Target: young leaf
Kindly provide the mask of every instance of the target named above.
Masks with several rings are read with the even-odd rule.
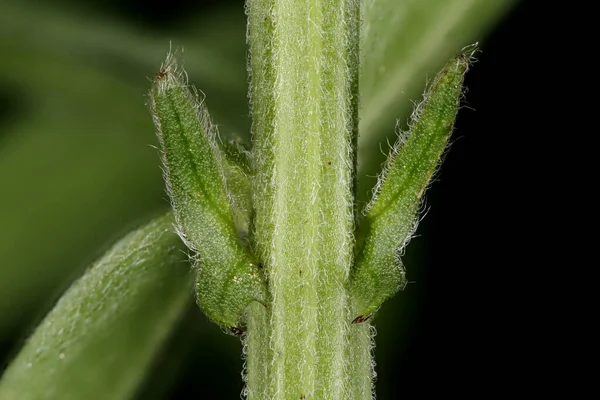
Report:
[[[43,53],[24,47],[7,45],[5,39],[18,36],[4,34],[2,21],[6,16],[3,2],[0,18],[0,46],[12,55],[0,64],[0,80],[10,85],[0,84],[0,97],[7,93],[9,103],[21,111],[11,123],[0,117],[0,170],[1,192],[9,194],[0,197],[0,342],[4,342],[27,324],[32,315],[44,315],[49,311],[48,302],[59,291],[64,291],[72,281],[73,274],[81,271],[82,263],[101,246],[103,240],[116,232],[122,232],[141,218],[164,207],[162,180],[156,173],[156,156],[147,144],[154,141],[152,125],[140,104],[139,92],[143,88],[122,84],[107,71],[72,62],[56,54],[44,57]],[[28,82],[23,85],[10,82]]]
[[[416,219],[422,196],[438,165],[452,131],[462,92],[463,77],[469,66],[475,47],[471,46],[455,57],[440,71],[424,96],[424,99],[414,112],[412,125],[407,137],[400,136],[392,149],[388,162],[381,175],[372,202],[367,206],[366,215],[362,222],[359,238],[359,252],[356,265],[351,277],[351,290],[353,298],[354,323],[361,323],[367,318],[389,297],[396,293],[405,283],[405,274],[397,253],[407,244],[418,223]]]
[[[198,253],[199,261],[196,286],[198,304],[209,318],[235,333],[239,332],[241,314],[251,301],[255,300],[265,304],[267,300],[266,285],[256,259],[242,244],[237,232],[224,176],[223,157],[217,143],[215,127],[211,124],[207,111],[187,85],[184,71],[177,67],[173,56],[169,55],[165,63],[156,77],[151,92],[151,107],[162,151],[167,189],[170,196],[181,236],[189,247]]]
[[[26,400],[129,399],[143,378],[153,358],[191,298],[190,293],[192,282],[182,243],[174,231],[172,214],[159,218],[128,235],[120,241],[66,292],[32,335],[0,380],[0,398]]]

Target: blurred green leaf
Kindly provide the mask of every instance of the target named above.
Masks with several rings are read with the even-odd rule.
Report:
[[[0,90],[4,99],[20,110],[0,125],[0,179],[3,183],[0,209],[0,340],[32,317],[41,305],[63,288],[90,256],[97,253],[108,238],[123,231],[142,218],[169,205],[164,192],[157,151],[149,146],[156,144],[150,115],[145,105],[149,82],[146,77],[154,75],[169,49],[169,37],[191,49],[185,57],[191,67],[190,78],[204,89],[215,115],[225,121],[222,132],[247,132],[247,119],[243,9],[239,10],[239,17],[231,17],[231,11],[219,11],[218,15],[202,17],[208,22],[193,32],[194,38],[184,32],[168,33],[160,37],[108,19],[90,18],[84,14],[48,7],[40,3],[5,1],[0,12],[0,44],[6,56],[0,64]],[[221,41],[213,42],[209,39],[224,28]]]
[[[19,69],[26,67],[29,76],[43,81],[46,76],[46,63],[58,58],[64,60],[67,67],[62,78],[57,81],[63,83],[58,92],[69,91],[69,87],[63,84],[68,81],[69,66],[77,64],[95,68],[110,76],[120,84],[141,89],[146,93],[149,77],[154,76],[170,47],[191,50],[183,52],[183,59],[191,81],[207,95],[214,118],[224,126],[224,131],[237,133],[247,137],[249,130],[248,108],[246,102],[247,82],[245,62],[245,17],[243,9],[222,8],[208,15],[193,15],[194,20],[177,31],[166,32],[159,36],[154,32],[147,32],[107,18],[103,19],[81,11],[76,12],[48,6],[39,2],[7,0],[0,14],[0,44],[5,52],[11,55],[8,59],[13,64],[0,66],[5,79],[23,76]],[[27,66],[12,57],[13,50],[32,53],[38,57],[39,62]],[[32,85],[29,90],[37,90]]]
[[[168,214],[131,233],[120,241],[65,293],[54,308],[42,322],[0,380],[0,399],[59,399],[63,400],[96,399],[129,399],[150,368],[152,360],[191,298],[192,276],[183,245],[174,231],[172,214]]]
[[[379,150],[380,144],[395,136],[396,118],[403,127],[414,103],[423,91],[427,76],[433,75],[449,58],[463,47],[481,39],[517,0],[365,0],[361,52],[362,61],[360,81],[361,103],[359,133],[359,200],[364,201],[364,197],[374,185],[384,156]]]
[[[0,148],[0,177],[5,195],[0,198],[0,218],[2,225],[0,238],[0,335],[49,296],[75,268],[112,235],[159,208],[168,206],[163,194],[158,154],[147,145],[155,142],[149,114],[138,91],[120,84],[100,71],[59,59],[40,58],[31,52],[14,50],[11,57],[0,67],[1,71],[13,64],[21,66],[19,75],[12,73],[13,79],[25,93],[30,110],[23,119],[12,124],[10,132],[5,133]],[[40,63],[44,63],[46,76],[40,79],[40,74],[28,73]],[[62,76],[68,73],[68,84]]]

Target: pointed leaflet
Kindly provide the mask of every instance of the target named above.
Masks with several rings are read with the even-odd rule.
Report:
[[[235,333],[239,331],[240,317],[247,305],[254,300],[266,304],[266,286],[255,258],[242,244],[238,236],[224,178],[222,154],[218,147],[215,128],[210,121],[207,111],[187,84],[184,71],[178,68],[173,57],[170,55],[156,77],[151,92],[151,108],[161,145],[167,188],[171,199],[181,236],[192,250],[198,253],[198,261],[196,291],[198,303],[208,317]]]
[[[383,301],[397,292],[405,283],[405,274],[397,253],[406,245],[417,224],[416,218],[423,193],[427,187],[438,165],[452,131],[462,92],[463,77],[469,66],[475,47],[471,46],[454,58],[440,71],[424,96],[424,99],[414,112],[413,122],[407,137],[401,136],[395,144],[387,164],[379,178],[373,199],[369,205],[359,233],[359,252],[355,268],[352,272],[351,283],[354,323],[361,323],[379,308]]]
[[[105,399],[120,400],[131,399],[147,372],[165,339],[172,331],[178,319],[189,303],[192,283],[183,245],[173,230],[173,216],[169,213],[130,233],[116,244],[77,281],[70,287],[40,324],[0,379],[0,399],[39,400],[101,400]]]

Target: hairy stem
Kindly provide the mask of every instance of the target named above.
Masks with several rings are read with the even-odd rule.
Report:
[[[273,301],[268,312],[252,307],[248,321],[248,394],[250,399],[331,399],[350,398],[347,372],[350,323],[346,285],[353,258],[355,145],[356,138],[359,2],[352,0],[248,0],[251,89],[254,147],[253,151],[255,223],[255,235],[259,255],[264,265]],[[268,334],[268,344],[255,335]],[[273,353],[265,356],[265,345]]]

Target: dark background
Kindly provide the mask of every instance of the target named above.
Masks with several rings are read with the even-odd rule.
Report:
[[[541,19],[535,17],[534,1],[521,1],[483,42],[479,60],[466,77],[467,95],[456,124],[454,140],[437,180],[427,194],[428,212],[404,257],[410,283],[405,290],[383,306],[375,321],[377,328],[377,390],[379,399],[390,399],[408,395],[421,397],[440,393],[462,395],[488,395],[505,391],[521,380],[528,361],[527,354],[521,354],[521,360],[512,359],[519,344],[518,329],[510,316],[515,275],[511,273],[513,262],[507,239],[517,223],[510,212],[525,194],[514,186],[515,164],[521,135],[528,135],[527,113],[530,106],[529,80],[536,74],[539,63],[528,49],[546,27]],[[237,339],[225,336],[206,322],[198,310],[189,308],[189,323],[179,328],[155,366],[154,374],[139,398],[237,398],[242,388],[240,346]],[[99,18],[109,17],[150,32],[169,32],[189,23],[189,16],[211,12],[227,3],[240,8],[242,1],[195,1],[173,0],[161,3],[91,0],[84,4],[63,0],[56,7],[81,10]],[[11,82],[5,79],[0,86],[0,151],[6,127],[27,113],[28,99],[22,98]],[[30,307],[31,312],[5,329],[0,342],[0,363],[6,364],[45,309]],[[243,14],[235,19],[235,34],[244,33]],[[127,71],[126,62],[122,60],[111,67]],[[57,284],[51,297],[56,298],[64,285]],[[160,203],[147,205],[147,209],[167,206],[162,199]],[[95,255],[101,254],[101,249],[89,246]],[[201,87],[209,93],[219,88]],[[109,237],[96,240],[105,243]],[[2,191],[2,198],[11,195]]]

